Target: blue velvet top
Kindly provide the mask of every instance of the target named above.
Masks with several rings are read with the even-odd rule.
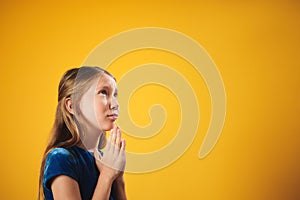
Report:
[[[86,150],[76,146],[68,148],[56,148],[51,151],[48,155],[46,159],[44,174],[43,183],[44,192],[46,200],[53,200],[53,196],[51,188],[51,183],[54,178],[59,175],[65,175],[70,177],[78,183],[82,200],[89,200],[92,198],[98,179],[99,175],[99,171],[96,165],[93,154]],[[113,195],[111,192],[110,200],[114,200]]]

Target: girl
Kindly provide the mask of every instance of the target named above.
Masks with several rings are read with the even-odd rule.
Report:
[[[39,199],[44,199],[48,200],[53,199],[74,200],[81,199],[85,200],[96,199],[101,200],[126,199],[123,175],[126,161],[125,154],[125,140],[121,138],[121,131],[114,123],[118,117],[119,111],[119,107],[117,99],[117,90],[115,78],[108,72],[98,67],[81,67],[68,70],[63,76],[59,84],[58,97],[58,102],[55,120],[52,130],[50,140],[43,156],[40,173],[39,188]],[[111,130],[107,142],[104,133],[109,130]],[[106,146],[104,154],[97,150],[104,147]]]

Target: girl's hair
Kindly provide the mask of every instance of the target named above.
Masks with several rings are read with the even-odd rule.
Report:
[[[45,199],[44,195],[43,186],[43,178],[45,163],[47,157],[50,151],[57,147],[68,148],[82,143],[81,138],[82,134],[84,134],[84,127],[81,123],[79,106],[80,100],[83,95],[91,86],[98,77],[99,80],[102,75],[106,74],[110,76],[115,79],[111,74],[102,68],[96,67],[82,66],[84,67],[69,69],[71,70],[66,71],[60,81],[58,91],[58,104],[57,104],[55,120],[50,135],[50,139],[46,148],[43,156],[40,170],[39,185],[39,192],[38,199]],[[71,97],[72,103],[72,107],[74,111],[74,115],[69,112],[66,107],[66,100]],[[99,143],[99,148],[103,148],[106,143],[106,139],[102,133]]]

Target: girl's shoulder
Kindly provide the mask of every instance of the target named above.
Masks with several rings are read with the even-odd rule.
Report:
[[[60,160],[64,161],[69,160],[76,160],[76,156],[77,157],[76,153],[72,147],[70,148],[64,148],[58,147],[53,149],[49,152],[49,153],[47,157],[47,160]]]
[[[55,155],[56,154],[69,155],[71,153],[69,149],[60,147],[55,147],[57,148],[53,148],[49,153],[49,156],[51,154]]]
[[[45,187],[50,190],[51,181],[52,181],[54,177],[61,175],[66,175],[72,178],[77,181],[79,180],[79,173],[78,173],[80,168],[78,158],[71,148],[53,148],[48,154],[46,159],[44,171],[44,178],[43,182],[44,186]]]
[[[93,161],[93,155],[88,151],[81,148],[77,146],[73,146],[67,148],[57,147],[51,150],[48,155],[47,158],[47,160],[53,160],[53,159],[57,160],[61,160],[63,161],[65,160],[74,161],[72,162],[76,161],[76,163],[81,162],[86,162],[86,160],[90,160]]]

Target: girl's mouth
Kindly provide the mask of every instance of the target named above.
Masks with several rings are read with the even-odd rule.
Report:
[[[116,113],[107,115],[107,117],[113,120],[116,120],[118,118],[118,114],[114,114]]]

